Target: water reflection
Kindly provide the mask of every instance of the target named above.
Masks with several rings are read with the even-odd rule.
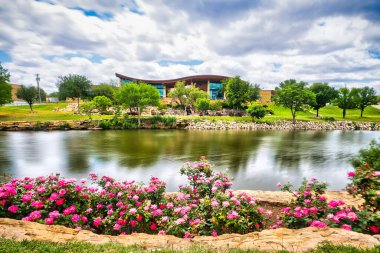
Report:
[[[85,177],[89,172],[93,171],[102,175],[107,175],[122,179],[135,179],[139,181],[147,181],[150,176],[157,176],[168,182],[168,190],[174,191],[185,179],[179,175],[179,169],[184,162],[196,160],[199,156],[204,155],[220,169],[229,168],[231,174],[235,179],[234,189],[260,189],[265,190],[274,189],[277,182],[285,182],[289,181],[296,185],[305,177],[315,176],[330,183],[330,189],[342,189],[347,182],[345,176],[346,172],[350,169],[349,160],[351,156],[356,155],[358,150],[368,145],[371,139],[380,137],[380,132],[304,131],[188,131],[131,130],[133,131],[80,131],[58,132],[0,132],[0,173],[9,173],[15,176],[33,176],[44,175],[59,172],[66,177]]]

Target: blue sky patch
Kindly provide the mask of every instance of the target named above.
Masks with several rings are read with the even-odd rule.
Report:
[[[11,62],[12,59],[11,59],[10,55],[6,52],[2,50],[0,50],[0,62]]]
[[[318,25],[321,26],[325,26],[326,24],[326,22],[324,21],[318,22]]]
[[[205,61],[199,60],[161,60],[157,62],[160,66],[178,65],[182,65],[191,66],[200,65]]]
[[[380,59],[380,51],[378,50],[368,50],[368,52],[371,57],[372,58],[376,59]]]
[[[272,73],[273,72],[278,72],[282,66],[282,64],[278,63],[273,63]]]
[[[108,20],[112,18],[113,17],[112,13],[108,12],[106,12],[100,13],[93,10],[89,10],[79,7],[74,7],[70,9],[73,9],[78,10],[83,12],[86,16],[90,16],[97,17],[104,20]]]

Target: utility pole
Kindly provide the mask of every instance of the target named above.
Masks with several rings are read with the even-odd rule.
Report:
[[[38,89],[39,103],[41,103],[41,94],[39,84],[40,79],[39,74],[36,74],[37,87]]]

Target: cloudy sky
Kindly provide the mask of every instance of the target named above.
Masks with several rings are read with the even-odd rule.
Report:
[[[380,0],[280,0],[276,1],[268,0],[116,0],[2,0],[0,7],[0,62],[10,71],[12,83],[35,84],[35,74],[40,73],[42,87],[49,92],[55,90],[58,76],[70,74],[86,75],[94,84],[116,80],[115,72],[138,78],[166,79],[199,74],[217,74],[231,76],[240,75],[243,79],[260,84],[262,88],[274,88],[279,82],[291,78],[311,83],[321,81],[328,82],[336,87],[369,85],[380,91]]]

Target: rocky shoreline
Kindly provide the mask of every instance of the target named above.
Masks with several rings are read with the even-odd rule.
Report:
[[[373,122],[360,122],[342,121],[324,122],[298,121],[294,124],[290,121],[278,121],[267,123],[245,122],[227,121],[219,120],[219,121],[184,119],[178,118],[174,124],[168,126],[160,122],[155,124],[144,123],[139,127],[131,127],[131,129],[175,129],[198,130],[345,130],[350,131],[357,130],[380,131],[380,124]],[[42,122],[24,121],[8,122],[6,121],[0,122],[0,131],[40,131],[63,130],[102,130],[101,126],[101,122],[106,120],[74,120],[70,121],[50,121]]]

